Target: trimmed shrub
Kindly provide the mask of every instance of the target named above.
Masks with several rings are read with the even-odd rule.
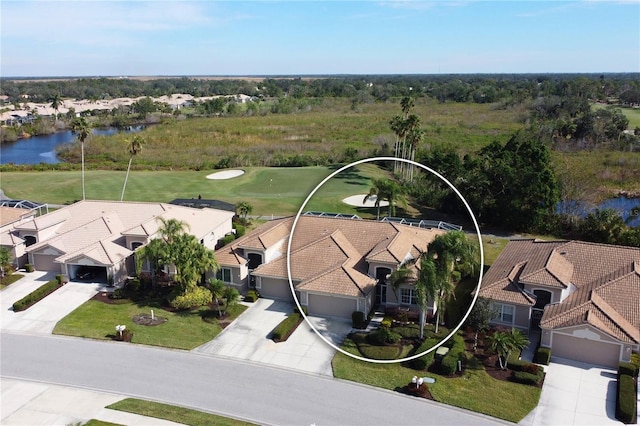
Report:
[[[618,374],[619,376],[626,375],[633,377],[638,377],[638,366],[632,363],[628,362],[621,362],[619,363]]]
[[[184,310],[206,305],[211,304],[213,299],[211,292],[207,289],[203,287],[197,287],[196,289],[190,292],[180,295],[175,296],[170,302],[170,305],[174,308],[180,310]]]
[[[39,301],[57,289],[61,287],[61,284],[55,279],[50,281],[49,281],[13,304],[13,308],[14,312],[22,311]]]
[[[59,284],[63,284],[63,276],[62,274],[58,274],[57,276],[56,274],[56,280],[57,280]]]
[[[433,362],[435,354],[435,350],[412,360],[411,361],[411,367],[417,370],[425,370],[429,368]],[[430,348],[434,347],[439,341],[439,339],[431,338],[427,338],[415,351],[415,355],[423,352]]]
[[[524,371],[513,371],[511,378],[514,382],[520,383],[528,385],[537,386],[541,382],[543,375],[542,370],[536,374],[532,374]]]
[[[272,338],[276,343],[278,342],[285,341],[289,337],[291,333],[295,330],[302,320],[301,314],[297,312],[294,312],[287,317],[273,330],[272,334]]]
[[[463,337],[457,334],[451,339],[453,342],[449,351],[442,359],[440,365],[440,370],[443,375],[452,375],[456,373],[458,366],[458,361],[462,361],[465,349],[465,345]]]
[[[32,272],[34,272],[34,266],[28,263],[24,265],[25,271],[29,273]]]
[[[537,374],[539,370],[539,366],[535,364],[522,360],[509,360],[507,363],[507,368],[514,371],[521,371],[526,372],[532,374]]]
[[[534,362],[538,364],[549,365],[551,354],[551,349],[549,348],[544,348],[542,347],[537,349],[535,356]]]
[[[352,324],[353,328],[362,329],[366,328],[366,320],[364,312],[358,311],[354,311],[352,314]]]
[[[244,298],[244,301],[249,303],[253,303],[254,302],[259,298],[259,294],[257,290],[253,290],[253,289],[248,291]]]
[[[630,424],[635,421],[637,406],[636,401],[636,391],[633,377],[629,375],[621,375],[618,380],[618,388],[616,406],[616,418],[626,424]]]
[[[299,314],[301,313],[300,309],[298,309],[297,304],[292,311]],[[302,311],[306,316],[307,314],[307,308],[306,306],[302,306]]]

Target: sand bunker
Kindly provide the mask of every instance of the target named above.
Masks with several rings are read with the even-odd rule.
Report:
[[[376,194],[368,197],[367,194],[357,194],[359,195],[354,195],[346,198],[341,201],[344,203],[352,206],[361,207],[374,207],[377,199]],[[389,205],[388,201],[380,201],[380,206],[384,207]],[[363,201],[367,196],[366,202]]]
[[[206,178],[212,180],[220,180],[229,179],[240,176],[244,174],[244,170],[225,170],[208,175]]]

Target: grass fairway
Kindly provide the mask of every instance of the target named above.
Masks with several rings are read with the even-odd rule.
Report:
[[[106,340],[110,339],[115,333],[115,325],[122,324],[129,330],[133,332],[133,342],[150,345],[181,349],[190,350],[215,338],[223,330],[219,325],[206,322],[201,319],[202,312],[210,309],[206,307],[184,312],[169,312],[157,307],[143,305],[125,300],[120,304],[108,304],[95,300],[89,300],[56,324],[53,333],[57,334]],[[145,314],[149,315],[152,308],[156,317],[163,317],[168,319],[165,323],[154,326],[137,325],[132,322],[132,316],[139,314]],[[235,318],[247,308],[242,305],[236,305],[230,309],[230,317]]]
[[[233,203],[247,201],[253,205],[253,214],[266,216],[295,214],[307,196],[321,181],[332,173],[336,168],[318,166],[298,168],[280,168],[248,167],[242,176],[226,180],[212,180],[205,178],[216,171],[131,171],[124,200],[167,202],[177,198],[197,198],[199,194],[204,198],[221,200]],[[44,171],[40,172],[3,172],[1,185],[7,196],[16,199],[25,199],[56,204],[70,203],[81,198],[81,175],[79,171]],[[372,217],[375,213],[374,209],[362,209],[346,205],[340,201],[347,196],[369,192],[370,179],[388,174],[373,164],[366,163],[349,169],[327,182],[310,202],[304,210],[318,210],[356,214]],[[90,170],[84,173],[87,199],[112,200],[120,199],[125,172],[119,171]]]

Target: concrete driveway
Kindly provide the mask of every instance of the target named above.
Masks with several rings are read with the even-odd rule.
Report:
[[[541,425],[621,425],[615,418],[616,382],[616,371],[611,369],[566,359],[552,357],[552,361],[546,369],[546,376],[538,406],[518,424],[530,426]]]
[[[7,287],[0,292],[0,328],[4,331],[26,332],[51,334],[57,322],[95,295],[105,285],[96,283],[75,283],[71,282],[66,284],[26,310],[15,313],[12,308],[13,303],[19,300],[48,281],[55,278],[55,274],[37,271],[30,273],[24,273],[25,277]]]
[[[270,338],[271,331],[293,310],[293,303],[259,298],[255,303],[219,335],[216,339],[193,350],[200,353],[240,359],[323,375],[332,376],[331,361],[336,351],[319,337],[315,333],[304,321],[285,342],[275,343]],[[310,317],[315,327],[332,342],[339,343],[351,330],[351,322],[345,320]]]

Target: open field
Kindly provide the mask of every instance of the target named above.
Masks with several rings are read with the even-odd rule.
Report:
[[[248,167],[242,176],[226,180],[212,180],[205,178],[213,171],[131,171],[124,200],[167,202],[177,198],[197,198],[199,194],[206,199],[217,199],[233,203],[247,201],[254,206],[253,215],[278,216],[295,214],[307,196],[323,179],[331,174],[336,168],[318,166],[301,168],[272,168]],[[7,197],[57,204],[69,203],[81,198],[81,173],[77,171],[46,171],[42,172],[3,172],[1,185]],[[340,201],[347,196],[369,192],[370,179],[385,176],[386,172],[368,163],[346,170],[327,182],[310,201],[304,210],[319,210],[371,216],[375,215],[375,208],[350,207]],[[125,171],[89,170],[85,177],[87,199],[120,200]]]
[[[291,113],[247,116],[236,116],[174,120],[151,126],[139,134],[147,141],[143,151],[135,159],[133,167],[139,169],[211,169],[222,162],[226,167],[247,166],[278,166],[296,156],[306,156],[304,165],[325,164],[344,160],[346,149],[356,149],[360,158],[380,153],[386,142],[388,149],[392,149],[395,138],[389,124],[392,117],[401,114],[399,101],[362,103],[353,106],[349,99],[305,99],[299,101],[293,100],[284,109]],[[421,99],[416,102],[415,113],[421,117],[425,134],[423,148],[433,145],[447,145],[464,153],[475,150],[496,139],[503,141],[523,124],[526,116],[525,108],[499,109],[494,105],[483,104],[442,103]],[[125,168],[129,157],[126,148],[126,133],[107,137],[95,136],[86,142],[85,157],[88,168]],[[70,161],[80,163],[80,147],[76,145],[63,155]]]

